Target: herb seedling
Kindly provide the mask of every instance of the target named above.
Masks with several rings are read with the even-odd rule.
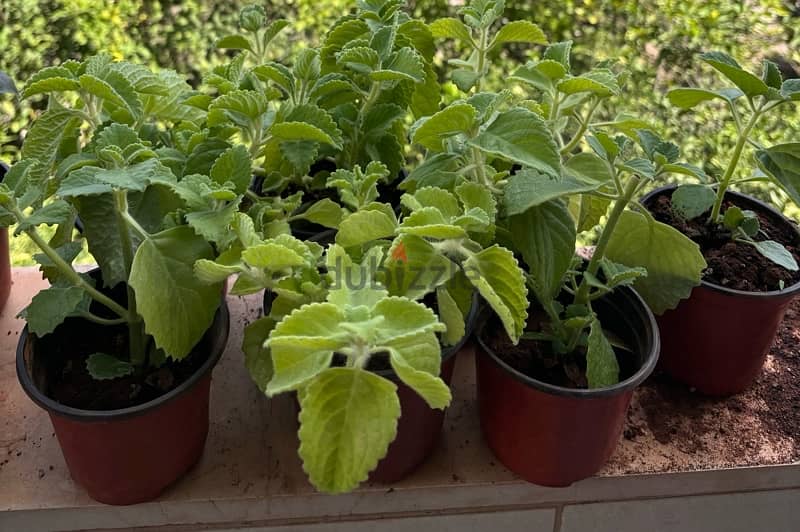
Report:
[[[784,81],[777,65],[767,59],[763,63],[763,71],[760,77],[742,68],[735,59],[721,52],[703,53],[700,57],[735,86],[716,90],[697,88],[681,88],[670,91],[668,97],[672,104],[682,109],[690,109],[704,102],[718,100],[725,102],[732,116],[738,135],[732,155],[719,182],[699,185],[685,185],[678,188],[672,198],[673,210],[683,218],[694,219],[710,211],[707,223],[727,230],[734,240],[754,246],[764,257],[790,271],[796,271],[800,268],[791,253],[781,243],[758,238],[761,234],[757,214],[732,206],[723,213],[723,202],[730,186],[753,181],[763,181],[763,177],[736,179],[737,169],[747,145],[755,145],[755,158],[759,168],[796,202],[800,205],[800,143],[779,144],[768,148],[758,146],[752,137],[762,118],[800,100],[800,80],[792,79]]]

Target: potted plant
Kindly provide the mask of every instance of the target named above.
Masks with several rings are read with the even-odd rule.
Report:
[[[392,181],[404,168],[405,118],[410,113],[434,112],[438,107],[439,87],[431,66],[433,51],[432,36],[426,26],[403,12],[399,2],[360,3],[354,14],[343,17],[334,24],[319,48],[304,48],[290,55],[290,65],[268,60],[267,46],[288,23],[282,20],[267,22],[264,10],[258,6],[246,6],[240,15],[240,33],[220,39],[218,47],[242,50],[228,65],[217,69],[204,80],[216,95],[203,101],[216,125],[230,127],[230,134],[248,150],[256,178],[247,200],[253,205],[256,223],[266,215],[272,235],[283,231],[288,223],[297,235],[307,238],[338,225],[341,209],[332,199],[337,198],[328,181],[330,174],[337,170],[353,171],[358,166],[365,168],[372,160],[382,162],[390,172],[381,179],[381,185]]]
[[[690,109],[704,102],[720,100],[730,112],[738,134],[734,150],[721,177],[704,179],[698,184],[667,187],[652,192],[642,200],[656,218],[678,229],[699,244],[708,263],[701,284],[693,290],[691,297],[658,318],[663,342],[661,363],[667,372],[705,394],[726,395],[741,392],[755,380],[761,369],[785,311],[800,291],[800,238],[796,224],[768,205],[752,197],[731,191],[731,187],[749,182],[771,180],[799,204],[800,143],[792,142],[764,148],[754,141],[753,135],[769,116],[800,101],[800,81],[782,80],[779,68],[768,60],[764,62],[762,76],[757,76],[745,70],[732,58],[722,53],[714,52],[701,55],[702,60],[723,75],[732,86],[720,89],[682,88],[671,90],[668,99],[680,109]],[[751,146],[755,161],[763,173],[755,176],[742,175],[740,164]]]
[[[222,171],[228,151],[209,163],[211,176],[183,171],[201,166],[186,137],[204,137],[204,113],[184,103],[193,93],[177,74],[167,71],[156,74],[143,67],[99,56],[44,69],[28,81],[22,96],[48,95],[48,109],[33,123],[22,147],[22,159],[11,168],[0,188],[3,224],[17,223],[16,232],[32,239],[42,252],[35,257],[51,286],[36,295],[22,314],[27,322],[19,341],[16,364],[20,384],[32,400],[48,412],[73,479],[98,501],[114,504],[129,504],[152,499],[187,471],[201,456],[207,434],[210,376],[226,344],[229,322],[221,283],[207,284],[194,277],[193,263],[200,258],[213,258],[229,245],[229,227],[248,181],[238,183],[234,172]],[[99,267],[86,273],[71,264],[86,244]],[[80,216],[83,232],[74,232],[76,217]],[[56,227],[54,232],[41,231],[44,225]]]
[[[8,229],[5,227],[0,228],[0,311],[4,308],[11,290],[11,271]],[[17,91],[14,81],[4,72],[0,70],[0,95],[4,95],[9,94],[16,97]],[[9,167],[2,161],[0,161],[0,183],[4,179]],[[5,123],[0,123],[0,126],[5,127]]]
[[[496,240],[504,243],[522,259],[531,308],[514,334],[487,312],[476,331],[479,349],[476,359],[481,426],[489,445],[504,464],[525,479],[545,485],[564,486],[595,473],[609,457],[619,437],[633,390],[654,369],[660,344],[652,313],[630,286],[636,279],[647,279],[647,300],[655,308],[672,307],[697,284],[705,264],[695,243],[677,231],[652,219],[634,200],[647,184],[672,172],[695,173],[699,170],[678,162],[677,146],[663,141],[643,121],[623,116],[601,122],[594,117],[613,98],[621,94],[626,75],[607,61],[582,74],[572,74],[570,41],[548,45],[540,58],[517,69],[510,78],[532,91],[529,98],[518,102],[511,91],[486,93],[482,83],[489,66],[485,53],[502,40],[523,34],[529,42],[544,42],[544,37],[532,23],[511,22],[494,30],[502,14],[502,3],[472,2],[460,11],[463,20],[449,19],[434,24],[435,34],[459,38],[471,48],[468,61],[455,60],[454,80],[462,89],[475,91],[417,126],[414,139],[428,149],[430,156],[408,176],[407,186],[416,187],[436,181],[447,188],[465,180],[492,193],[498,204]],[[577,233],[595,227],[607,213],[594,253],[586,263],[575,257]],[[624,260],[618,258],[628,249],[633,250]]]
[[[484,296],[503,318],[510,335],[516,335],[524,319],[525,283],[513,254],[497,245],[481,246],[494,229],[495,202],[488,190],[473,183],[464,183],[454,193],[429,186],[403,196],[404,215],[398,219],[390,205],[373,202],[349,215],[326,248],[313,241],[302,242],[286,234],[265,239],[244,214],[237,223],[238,243],[215,261],[201,260],[194,266],[199,277],[215,283],[232,274],[239,276],[232,290],[255,292],[263,287],[271,293],[264,317],[246,327],[244,343],[247,367],[258,386],[270,396],[288,391],[298,393],[300,412],[300,454],[311,481],[318,489],[331,492],[349,491],[368,478],[389,483],[408,474],[426,458],[437,441],[450,393],[447,387],[457,354],[470,335],[477,312],[476,292]],[[344,391],[361,395],[358,402],[345,404],[338,401]],[[337,423],[320,424],[334,415]],[[354,453],[352,445],[344,442],[358,442],[358,452]]]

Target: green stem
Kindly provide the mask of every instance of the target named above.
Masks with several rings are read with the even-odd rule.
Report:
[[[128,320],[129,340],[129,352],[130,362],[137,366],[142,366],[146,361],[146,352],[145,347],[146,341],[142,318],[137,314],[135,292],[129,282],[126,285],[127,291],[128,307],[130,315]],[[134,247],[129,228],[129,220],[133,217],[128,213],[127,190],[115,190],[113,194],[115,199],[118,230],[124,258],[127,277],[129,280],[134,259]],[[137,222],[134,229],[143,231]]]
[[[80,312],[79,315],[80,317],[92,322],[107,326],[118,325],[126,323],[126,320],[122,318],[114,319],[109,319],[103,318],[92,313],[87,311],[88,312]]]
[[[356,126],[354,130],[354,140],[351,152],[349,153],[348,167],[356,163],[363,146],[363,140],[360,135],[366,115],[380,95],[381,90],[380,86],[380,82],[373,82],[364,100],[364,104],[360,110]]]
[[[596,100],[589,109],[586,115],[582,121],[580,121],[580,128],[573,137],[560,151],[560,155],[563,157],[569,154],[579,143],[588,129],[591,118],[600,104],[600,100]]]
[[[478,56],[478,63],[476,69],[478,76],[475,86],[476,93],[480,93],[482,91],[483,81],[485,74],[484,69],[485,71],[487,45],[488,37],[488,30],[484,28],[481,30],[479,43],[477,48]]]
[[[618,199],[609,215],[605,226],[601,234],[599,241],[586,269],[586,272],[594,276],[598,273],[601,259],[604,257],[607,247],[613,235],[617,225],[623,213],[636,193],[638,189],[641,179],[638,175],[632,175],[630,180],[626,185],[622,196]],[[574,301],[576,305],[585,305],[589,303],[590,299],[590,286],[587,278],[584,275]]]
[[[116,314],[121,318],[127,321],[130,315],[127,309],[126,309],[96,289],[79,275],[41,236],[35,228],[31,228],[24,231],[54,264],[65,278],[75,286],[84,290],[89,294],[92,299],[105,306]],[[24,215],[17,209],[15,213],[19,221],[24,219]]]
[[[739,137],[735,146],[733,154],[724,175],[720,181],[716,199],[709,219],[709,224],[716,224],[719,219],[723,200],[739,162],[744,148],[747,143],[748,136],[762,115],[762,110],[757,108],[744,129],[739,132]]]

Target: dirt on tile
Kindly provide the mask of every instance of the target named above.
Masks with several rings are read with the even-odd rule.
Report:
[[[788,311],[770,352],[764,369],[755,383],[744,393],[727,398],[708,398],[661,374],[656,374],[635,392],[622,437],[615,453],[601,474],[643,473],[706,469],[794,462],[800,460],[800,299],[797,299]]]

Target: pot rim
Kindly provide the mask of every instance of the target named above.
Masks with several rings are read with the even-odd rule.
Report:
[[[800,293],[800,281],[781,290],[775,290],[763,292],[745,291],[726,287],[701,279],[701,287],[730,296],[748,298],[760,299],[793,297]],[[778,211],[772,206],[752,196],[731,190],[727,190],[726,194],[736,198],[745,200],[753,203],[761,209],[776,216],[795,231],[800,239],[800,228],[788,218]],[[640,203],[646,207],[649,200],[668,191],[677,189],[678,185],[673,184],[659,187],[653,190],[641,198]]]
[[[222,301],[208,330],[221,327],[221,333],[211,340],[210,354],[205,361],[189,378],[167,393],[152,400],[138,405],[120,409],[106,410],[90,410],[71,407],[60,403],[49,397],[38,389],[27,369],[25,361],[24,348],[30,334],[27,324],[22,331],[17,345],[16,358],[16,368],[18,380],[22,388],[31,400],[50,414],[82,422],[104,422],[117,421],[142,415],[163,405],[175,399],[193,387],[196,383],[209,374],[220,359],[226,347],[229,334],[230,315],[226,300]]]
[[[495,364],[507,372],[516,380],[527,386],[552,395],[577,398],[592,399],[615,396],[634,389],[644,381],[654,370],[658,361],[661,343],[657,322],[652,312],[637,292],[629,287],[623,286],[615,289],[611,295],[624,294],[644,317],[646,322],[650,324],[650,348],[642,365],[632,376],[610,387],[587,389],[568,388],[551,384],[528,376],[520,372],[503,361],[483,340],[483,331],[489,320],[484,320],[478,325],[475,335],[477,341],[482,349],[492,360]]]

